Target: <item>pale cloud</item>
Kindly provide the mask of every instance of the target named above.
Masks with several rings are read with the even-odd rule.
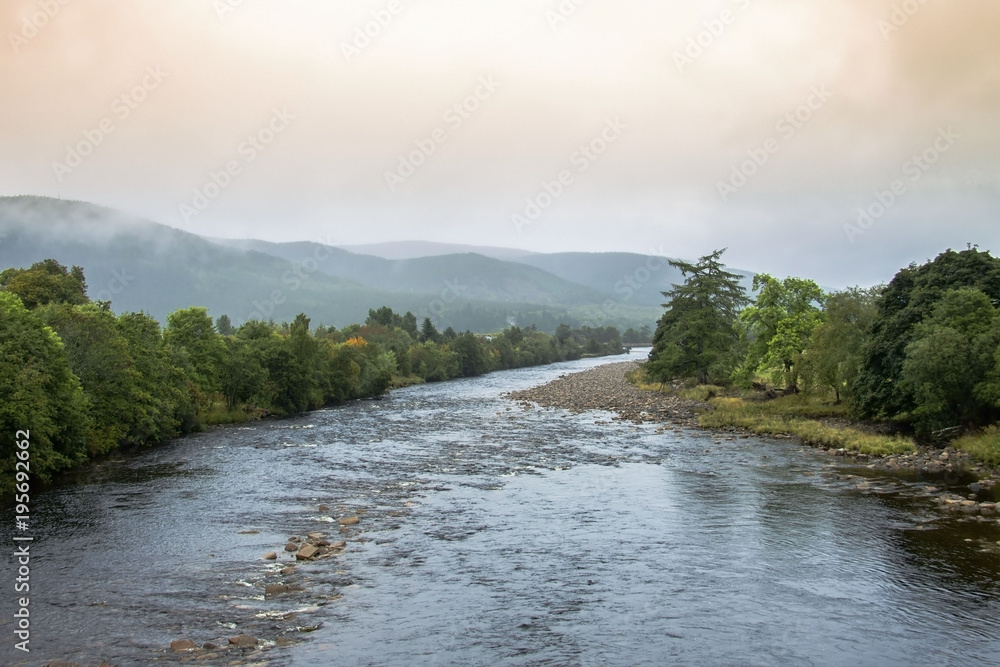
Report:
[[[996,248],[1000,91],[1000,8],[990,2],[911,1],[920,10],[887,36],[878,21],[891,21],[895,0],[845,0],[817,5],[786,0],[721,0],[717,3],[589,0],[555,26],[550,22],[559,0],[405,0],[360,53],[348,60],[342,50],[389,0],[354,2],[244,0],[221,18],[210,0],[70,1],[15,52],[9,41],[40,3],[12,0],[0,8],[0,82],[6,103],[0,108],[0,173],[6,194],[33,193],[94,201],[206,234],[289,240],[331,235],[347,243],[409,238],[528,247],[537,250],[642,250],[652,243],[689,258],[728,244],[730,262],[747,268],[810,275],[830,285],[884,279],[903,264],[969,241]],[[863,240],[849,244],[842,227],[942,127],[952,126],[963,138]],[[518,235],[509,218],[611,117],[621,117],[630,128],[526,233]],[[297,118],[203,213],[185,223],[177,208],[236,154],[240,143],[267,122],[275,107],[288,108]],[[59,183],[51,167],[153,65],[170,75],[74,172]],[[395,193],[386,189],[384,173],[443,121],[443,113],[470,94],[481,76],[493,76],[501,85]],[[781,139],[779,150],[727,202],[719,198],[717,183],[770,138]],[[805,103],[816,86],[825,86],[833,95],[787,140],[776,124]],[[716,30],[695,60],[679,73],[674,55],[711,27]],[[722,30],[716,22],[724,9],[732,13]]]

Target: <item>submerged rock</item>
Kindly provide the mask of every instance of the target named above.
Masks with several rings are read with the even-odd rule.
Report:
[[[170,645],[171,650],[175,652],[186,652],[195,650],[197,647],[195,643],[188,639],[178,639],[172,641]]]

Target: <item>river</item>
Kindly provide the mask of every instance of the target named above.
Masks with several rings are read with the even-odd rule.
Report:
[[[502,395],[621,358],[593,359],[398,390],[379,400],[360,401],[287,419],[222,428],[86,468],[37,495],[32,511],[31,654],[13,650],[13,592],[4,595],[2,663],[36,665],[57,657],[87,665],[172,664],[184,658],[167,648],[175,638],[217,643],[239,633],[292,643],[242,658],[250,664],[283,665],[885,665],[1000,664],[1000,526],[995,519],[976,522],[942,514],[924,492],[928,480],[883,474],[786,441],[720,438],[707,433],[612,421],[610,413],[524,409]],[[345,554],[299,566],[293,576],[275,572],[291,557],[282,550],[288,538],[311,530],[349,539]],[[262,586],[281,580],[306,589],[264,599]],[[205,651],[194,664],[228,664],[241,656]],[[335,518],[357,514],[362,521],[340,536]],[[860,491],[850,474],[869,478],[873,490]],[[14,580],[13,560],[5,558],[4,581]],[[260,559],[269,550],[281,553],[278,564]]]

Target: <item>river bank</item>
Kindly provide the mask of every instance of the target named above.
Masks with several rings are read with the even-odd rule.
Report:
[[[719,442],[725,439],[758,437],[762,435],[745,428],[729,425],[717,427],[707,426],[699,414],[712,409],[708,402],[684,398],[676,394],[640,389],[630,382],[625,375],[643,365],[639,360],[611,364],[561,377],[545,385],[511,393],[507,396],[524,407],[533,404],[543,407],[561,408],[576,412],[591,410],[605,410],[618,413],[618,419],[639,422],[662,422],[667,427],[696,428],[719,434]],[[818,448],[848,463],[879,471],[913,475],[940,483],[928,488],[943,508],[991,518],[998,514],[997,494],[1000,489],[1000,469],[986,466],[951,446],[940,449],[917,446],[915,450],[881,455],[869,454],[834,446],[814,445]],[[769,433],[766,438],[796,440],[796,436],[786,433]],[[872,485],[863,480],[858,482],[858,489],[868,490]],[[965,493],[957,493],[956,483],[966,487]]]

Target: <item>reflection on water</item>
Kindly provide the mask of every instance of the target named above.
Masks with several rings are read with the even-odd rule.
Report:
[[[498,373],[482,378],[404,389],[382,400],[360,402],[286,420],[218,430],[90,469],[39,497],[35,512],[32,645],[41,657],[140,665],[162,656],[171,639],[188,636],[200,644],[243,632],[265,639],[292,638],[298,643],[263,654],[270,664],[448,665],[899,664],[991,663],[1000,655],[1000,555],[986,547],[1000,541],[1000,524],[941,517],[916,478],[873,479],[881,492],[861,492],[826,455],[783,442],[714,439],[694,432],[656,433],[656,426],[613,423],[604,415],[520,408],[499,395],[607,361],[585,360],[555,367]],[[363,519],[344,556],[300,567],[294,578],[306,591],[265,600],[262,585],[282,580],[259,556],[312,529],[336,533],[332,518],[359,512]]]

